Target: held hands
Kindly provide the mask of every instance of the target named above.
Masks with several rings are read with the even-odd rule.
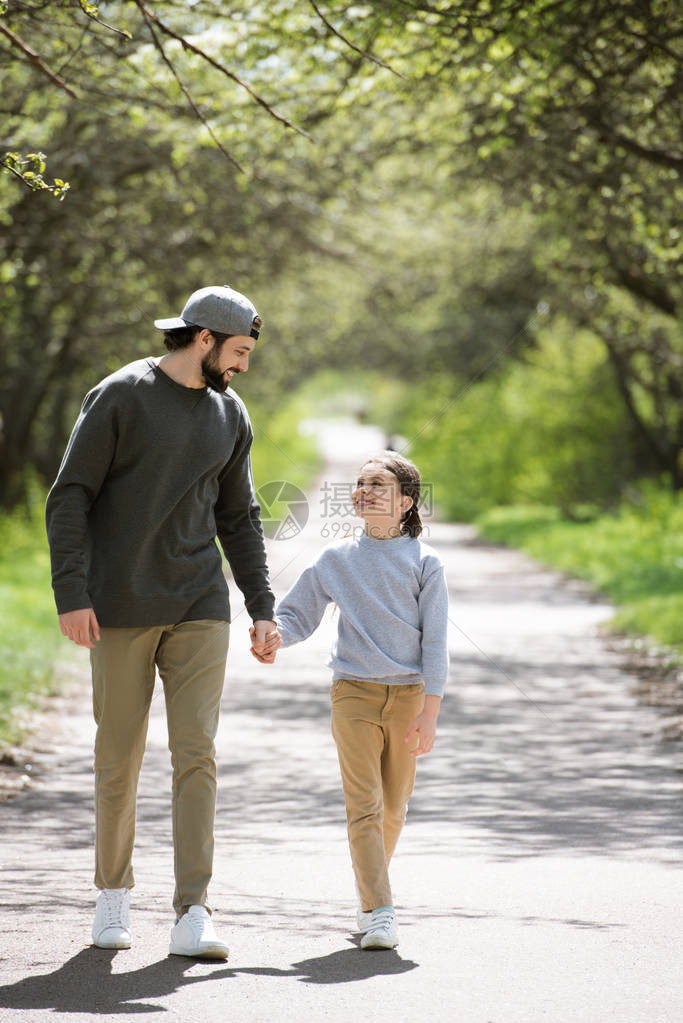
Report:
[[[436,724],[441,702],[441,697],[429,694],[425,698],[425,703],[422,711],[413,722],[406,733],[405,742],[409,742],[417,736],[418,744],[409,752],[414,756],[419,756],[431,751],[434,745],[436,730]]]
[[[251,654],[261,663],[273,664],[276,654],[282,643],[282,639],[273,621],[263,620],[257,620],[249,630],[252,641]]]
[[[100,638],[100,628],[94,611],[91,607],[76,610],[59,615],[59,622],[60,630],[64,636],[78,645],[91,649]],[[276,652],[282,642],[280,635],[272,621],[256,621],[250,629],[252,640],[251,651],[255,658],[262,663],[274,663]]]
[[[84,608],[59,615],[59,626],[63,635],[78,645],[91,649],[100,638],[100,628],[94,610],[90,608]]]

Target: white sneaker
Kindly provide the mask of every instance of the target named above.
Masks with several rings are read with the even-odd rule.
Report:
[[[130,891],[128,888],[101,890],[97,898],[95,918],[92,931],[93,942],[98,947],[108,949],[126,949],[131,947],[131,939],[129,915],[130,897]]]
[[[229,952],[228,947],[216,937],[211,916],[207,909],[201,905],[194,905],[176,922],[171,931],[170,954],[212,959],[227,959]]]
[[[364,912],[362,908],[360,893],[357,882],[355,880],[355,891],[358,902],[356,914],[357,929],[361,933],[366,933],[370,924],[372,916],[372,911]]]
[[[357,930],[364,935],[368,930],[371,924],[372,918],[372,911],[364,912],[359,905],[357,909],[356,914]]]
[[[373,911],[371,920],[368,928],[361,940],[361,949],[393,949],[398,943],[398,930],[395,912],[392,906],[383,906]]]

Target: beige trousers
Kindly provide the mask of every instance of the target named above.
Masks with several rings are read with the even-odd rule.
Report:
[[[404,823],[408,802],[413,790],[416,758],[409,751],[415,744],[405,742],[406,731],[424,707],[424,687],[422,683],[407,685],[387,685],[356,680],[337,679],[331,687],[332,708],[331,725],[338,752],[346,809],[348,835],[351,857],[363,911],[367,912],[380,906],[393,904],[388,867]]]
[[[172,790],[172,815],[176,890],[173,902],[178,916],[193,904],[207,905],[207,889],[212,874],[216,785],[215,745],[229,638],[229,623],[204,619],[166,626],[137,628],[101,628],[101,638],[91,652],[94,715],[97,726],[95,748],[96,869],[95,883],[98,888],[134,887],[132,860],[135,830],[137,784],[145,746],[149,713],[157,667],[163,683],[173,775]]]

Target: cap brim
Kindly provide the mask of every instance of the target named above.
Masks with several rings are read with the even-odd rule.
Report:
[[[180,328],[187,326],[186,321],[180,317],[172,317],[174,318],[159,319],[154,321],[154,325],[157,329],[164,330],[170,330]]]

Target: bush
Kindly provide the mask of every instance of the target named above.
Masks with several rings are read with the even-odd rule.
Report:
[[[639,448],[616,387],[601,341],[588,332],[573,333],[567,323],[558,320],[539,334],[537,347],[527,352],[524,362],[511,363],[498,374],[475,383],[441,376],[414,390],[404,405],[400,431],[411,440],[410,453],[434,488],[435,497],[444,517],[468,521],[498,504],[539,504],[556,506],[565,518],[581,519],[617,504],[629,482],[638,476]]]
[[[476,520],[482,535],[489,539],[521,548],[548,565],[592,582],[619,606],[613,625],[622,630],[651,636],[656,642],[668,645],[683,653],[683,501],[661,484],[649,481],[634,490],[615,512],[584,523],[562,521],[556,509],[535,507],[500,508],[491,510]]]
[[[269,413],[250,402],[249,412],[254,432],[254,441],[251,452],[253,473],[256,489],[273,480],[285,480],[305,489],[321,468],[321,458],[314,438],[303,436],[299,431],[299,423],[305,414],[303,402],[298,396],[294,396],[274,413]]]

